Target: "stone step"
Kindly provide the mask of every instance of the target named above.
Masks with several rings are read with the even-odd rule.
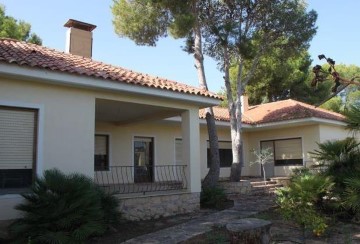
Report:
[[[252,185],[252,189],[267,188],[267,189],[270,188],[282,187],[284,185],[280,184],[272,183],[274,184],[259,185]]]
[[[266,183],[267,185],[272,184],[276,184],[276,181],[266,181],[264,182],[265,181],[253,181],[255,182],[251,182],[249,183],[253,186],[261,185],[265,185],[265,182],[267,182]]]
[[[271,188],[273,189],[269,189],[265,190],[266,189],[256,190],[251,192],[251,195],[255,196],[264,195],[275,194],[275,192],[276,188]]]
[[[278,188],[283,187],[283,185],[281,184],[269,184],[265,185],[260,185],[252,186],[251,194],[254,195],[272,194],[274,194],[275,190]]]

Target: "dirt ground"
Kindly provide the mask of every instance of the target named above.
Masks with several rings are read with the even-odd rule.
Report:
[[[142,235],[153,232],[176,225],[178,225],[191,220],[198,217],[212,213],[215,210],[202,210],[196,213],[185,214],[168,217],[150,220],[136,221],[127,221],[123,220],[113,229],[108,231],[104,236],[93,239],[90,243],[94,244],[96,243],[100,244],[105,244],[120,243],[129,239]]]
[[[111,230],[110,230],[102,237],[93,238],[89,243],[94,244],[107,244],[120,243],[126,240],[142,235],[153,232],[189,221],[195,218],[219,211],[217,210],[203,209],[198,212],[157,219],[142,221],[126,221],[124,220]],[[258,214],[252,217],[269,220],[273,223],[271,229],[272,243],[282,243],[286,244],[295,243],[303,243],[304,240],[302,234],[301,228],[292,222],[290,221],[285,221],[275,209],[272,209]],[[306,243],[311,244],[320,244],[329,243],[333,244],[356,243],[360,243],[360,224],[348,222],[338,222],[331,225],[323,236],[319,237],[313,236],[311,232],[307,233],[307,238]],[[229,243],[229,240],[226,228],[214,228],[213,231],[204,234],[193,238],[183,243],[184,244],[214,244]],[[224,208],[230,208],[233,206],[232,202],[228,202]],[[8,243],[3,240],[0,239],[0,243]]]
[[[305,243],[304,240],[306,240],[306,244],[323,244],[327,243],[332,244],[353,244],[360,243],[360,224],[341,222],[337,222],[330,226],[323,236],[316,237],[310,232],[306,232],[305,239],[304,239],[302,231],[300,227],[293,222],[284,220],[275,209],[271,209],[271,210],[260,213],[252,217],[269,220],[273,223],[270,231],[273,244],[278,243],[288,244],[295,243]],[[221,244],[230,243],[229,240],[228,234],[225,227],[221,228],[214,228],[212,231],[185,241],[181,244]]]
[[[119,243],[132,238],[186,222],[198,217],[213,213],[218,210],[202,209],[200,212],[144,221],[131,222],[129,221],[124,221],[117,226],[115,230],[110,231],[103,237],[92,240],[92,243]],[[251,217],[269,220],[273,223],[271,229],[272,243],[282,243],[286,244],[297,243],[304,243],[303,234],[300,227],[293,222],[284,220],[275,208],[261,213]],[[330,226],[323,236],[319,237],[315,237],[311,232],[306,232],[306,243],[311,244],[323,244],[328,243],[335,244],[360,243],[360,224],[348,222],[336,222]],[[204,234],[191,239],[181,244],[216,244],[229,243],[228,235],[225,227],[223,228],[215,228],[210,232]],[[228,203],[224,208],[232,208],[232,203]]]
[[[200,211],[193,213],[179,215],[168,217],[150,220],[140,221],[127,221],[123,220],[116,226],[102,237],[95,238],[89,243],[93,244],[97,243],[106,244],[120,243],[138,236],[157,231],[166,228],[184,223],[196,218],[216,212],[221,210],[231,208],[234,204],[232,200],[228,200],[221,209],[216,210],[206,209],[201,209]]]

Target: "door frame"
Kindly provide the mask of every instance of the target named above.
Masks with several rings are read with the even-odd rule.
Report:
[[[137,139],[145,138],[153,140],[152,141],[152,154],[151,167],[152,169],[150,182],[154,182],[156,178],[155,162],[156,154],[155,155],[156,149],[155,143],[156,139],[155,136],[143,135],[133,135],[132,140],[132,160],[134,183],[136,183],[135,178],[135,142],[138,141],[142,141]]]

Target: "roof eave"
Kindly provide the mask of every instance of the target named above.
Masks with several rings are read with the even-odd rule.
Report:
[[[301,125],[318,124],[325,124],[335,126],[339,126],[343,127],[346,126],[346,122],[336,120],[313,117],[309,117],[311,118],[296,119],[292,120],[287,120],[274,122],[253,124],[243,123],[243,128],[246,129],[268,129],[286,126],[292,127]],[[215,121],[216,125],[223,126],[230,126],[230,122],[228,121],[217,121],[219,120]],[[201,118],[200,119],[200,123],[206,124],[206,120]]]
[[[297,119],[281,121],[265,123],[262,123],[251,125],[251,128],[256,129],[266,128],[267,129],[285,126],[289,126],[290,127],[302,125],[317,124],[324,124],[336,126],[346,126],[346,122],[336,120],[321,118],[314,117],[311,117],[307,118]]]
[[[0,75],[18,79],[31,80],[35,80],[44,83],[48,83],[69,86],[88,89],[117,92],[122,92],[146,96],[170,99],[195,104],[201,108],[219,105],[221,101],[216,98],[193,94],[177,92],[164,89],[155,88],[123,83],[111,80],[102,79],[98,78],[64,73],[56,71],[47,70],[28,67],[23,67],[16,65],[2,63],[0,66]]]

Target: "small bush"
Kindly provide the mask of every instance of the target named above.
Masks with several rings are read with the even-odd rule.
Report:
[[[202,190],[200,199],[201,207],[206,208],[211,208],[220,209],[224,207],[224,204],[227,199],[225,194],[224,189],[223,189],[219,187],[214,187],[216,188],[207,188]]]
[[[301,177],[307,175],[312,175],[312,174],[309,168],[303,167],[298,167],[300,168],[296,168],[292,170],[292,174],[291,176],[292,180],[296,178]]]
[[[330,178],[306,173],[302,175],[299,174],[293,178],[289,186],[287,187],[281,188],[276,191],[277,197],[277,202],[280,208],[280,211],[286,219],[293,220],[303,227],[304,230],[312,230],[317,235],[321,235],[327,227],[325,218],[318,209],[323,199],[330,191],[333,187],[334,184]]]
[[[32,193],[22,195],[26,200],[26,202],[15,207],[23,213],[23,217],[10,226],[10,234],[14,237],[14,242],[23,243],[83,243],[90,237],[103,234],[106,230],[109,224],[116,222],[118,214],[116,210],[118,204],[116,199],[102,191],[89,177],[79,174],[72,174],[66,175],[58,170],[54,169],[45,171],[44,176],[36,180],[32,188]]]

